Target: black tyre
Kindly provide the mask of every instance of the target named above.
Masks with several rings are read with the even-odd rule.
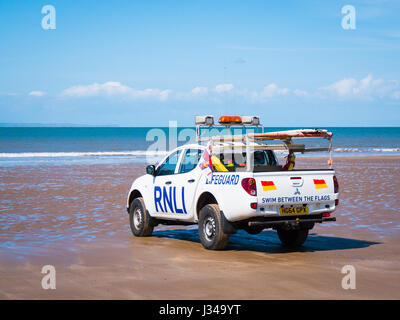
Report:
[[[200,209],[199,220],[199,234],[200,240],[204,248],[212,250],[220,250],[224,249],[227,245],[229,241],[229,234],[224,233],[222,229],[221,214],[219,208],[217,204],[209,204]]]
[[[142,196],[133,200],[130,206],[129,213],[129,217],[130,225],[133,235],[140,237],[146,236],[150,236],[153,231],[153,227],[150,223],[150,217],[145,207],[144,202]]]
[[[291,230],[278,229],[277,232],[283,246],[288,247],[293,247],[291,248],[300,247],[306,240],[308,235],[309,229],[305,229]]]
[[[264,227],[256,226],[246,226],[244,229],[246,232],[252,235],[256,235],[260,233],[264,230]]]

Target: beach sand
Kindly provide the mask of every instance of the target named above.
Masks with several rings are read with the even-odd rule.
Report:
[[[340,203],[335,215],[338,221],[315,226],[301,250],[293,251],[283,249],[275,231],[266,230],[258,235],[250,235],[243,231],[231,236],[228,248],[223,251],[207,251],[200,245],[197,226],[185,227],[156,227],[152,237],[136,238],[132,236],[125,207],[126,195],[133,180],[144,173],[144,164],[45,166],[28,166],[0,167],[0,299],[400,299],[400,216],[399,211],[400,157],[370,157],[366,158],[339,158],[334,161],[340,185]],[[56,290],[44,290],[41,286],[43,265],[53,265],[56,269]],[[356,290],[344,290],[341,285],[343,275],[341,271],[344,265],[353,265],[356,270]],[[311,166],[318,160],[304,160],[304,164]]]

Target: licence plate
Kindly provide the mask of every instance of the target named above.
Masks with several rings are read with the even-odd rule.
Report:
[[[280,210],[280,215],[302,215],[310,213],[307,206],[297,206],[295,207],[281,207]]]

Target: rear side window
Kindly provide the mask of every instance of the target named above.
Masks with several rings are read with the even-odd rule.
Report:
[[[184,173],[189,172],[195,168],[202,154],[202,150],[200,149],[190,149],[186,150],[181,162],[179,173]]]
[[[244,171],[246,167],[247,163],[246,152],[238,152],[234,153],[227,153],[215,154],[220,160],[227,170],[231,172]],[[253,161],[254,166],[258,171],[263,170],[270,170],[279,165],[275,156],[274,152],[271,150],[255,150],[253,153]],[[280,168],[274,168],[278,170]]]
[[[278,166],[279,164],[273,151],[271,150],[266,150],[266,154],[268,159],[268,164],[271,166]]]
[[[257,166],[274,166],[278,165],[276,158],[274,154],[271,150],[266,150],[262,151],[255,151],[254,154],[254,165]]]
[[[158,168],[157,173],[157,175],[169,175],[174,174],[175,170],[179,157],[181,150],[178,150],[170,155]]]

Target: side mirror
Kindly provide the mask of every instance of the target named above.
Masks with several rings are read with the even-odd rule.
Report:
[[[154,176],[156,175],[155,173],[156,169],[155,171],[155,166],[153,165],[148,165],[146,168],[146,173]]]

